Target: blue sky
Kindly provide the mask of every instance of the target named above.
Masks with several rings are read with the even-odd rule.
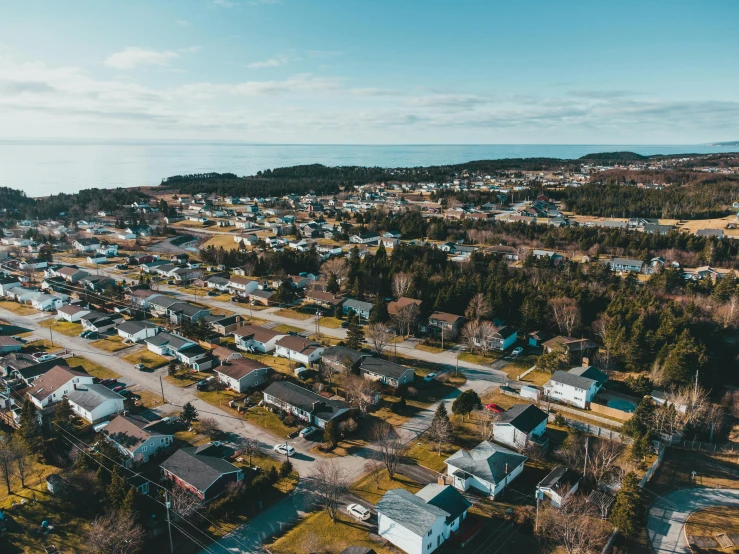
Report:
[[[198,139],[282,143],[509,143],[688,144],[739,139],[739,4],[736,0],[694,1],[598,1],[356,0],[48,0],[0,1],[0,138]]]

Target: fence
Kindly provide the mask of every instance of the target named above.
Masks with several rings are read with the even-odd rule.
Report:
[[[646,471],[643,477],[640,482],[640,487],[644,487],[646,484],[652,477],[661,464],[667,447],[663,445],[658,454],[657,458]]]
[[[590,410],[595,413],[596,413],[623,421],[629,420],[633,415],[633,413],[629,413],[601,404],[591,402],[590,406]]]
[[[562,418],[568,426],[578,429],[593,435],[626,444],[631,444],[631,439],[627,437],[623,437],[621,433],[592,424],[568,418],[563,416]],[[550,422],[554,421],[556,414],[550,413],[548,417]]]
[[[739,444],[733,443],[726,443],[722,444],[701,442],[702,441],[673,441],[672,446],[676,448],[687,450],[699,451],[713,453],[722,452],[739,453]]]

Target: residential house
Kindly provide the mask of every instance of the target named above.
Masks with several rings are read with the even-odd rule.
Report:
[[[534,249],[531,254],[534,257],[539,260],[546,258],[550,260],[553,264],[557,265],[561,263],[566,259],[564,255],[558,253],[553,251]]]
[[[173,425],[167,420],[159,420],[151,421],[137,415],[119,415],[102,430],[106,437],[127,459],[126,463],[127,467],[133,463],[148,462],[150,457],[165,449],[173,443],[174,432]]]
[[[242,296],[247,296],[258,289],[259,282],[250,278],[237,275],[232,275],[229,280],[228,288],[232,290],[234,294]]]
[[[81,280],[80,284],[86,288],[94,292],[103,292],[110,287],[115,285],[114,279],[104,275],[89,275]]]
[[[169,317],[169,307],[182,302],[178,299],[170,296],[159,295],[159,296],[148,298],[146,302],[153,315],[156,317]]]
[[[330,366],[340,372],[352,372],[359,373],[359,364],[363,358],[373,355],[368,353],[356,351],[345,346],[331,346],[326,348],[322,354],[321,362],[323,366]]]
[[[113,415],[123,412],[125,398],[104,385],[96,384],[84,384],[82,385],[77,385],[66,395],[72,409],[80,417],[90,423],[96,423],[108,418]]]
[[[271,352],[275,350],[277,341],[286,335],[261,326],[251,325],[242,325],[233,332],[235,339],[235,344],[237,348],[244,350],[265,353]]]
[[[14,352],[20,352],[23,345],[21,342],[12,337],[8,336],[0,336],[0,355],[4,356],[7,354]]]
[[[547,414],[532,404],[517,404],[502,413],[493,423],[493,440],[519,451],[523,449],[531,442],[544,447],[548,441],[544,438],[548,418]]]
[[[458,336],[464,317],[459,315],[436,311],[429,317],[428,326],[431,330],[436,332],[441,335],[443,333],[446,338]]]
[[[0,369],[5,377],[11,379],[20,379],[26,386],[30,386],[36,379],[56,366],[68,367],[66,360],[58,358],[42,362],[38,362],[29,354],[21,352],[12,352],[0,358]]]
[[[557,336],[542,343],[544,351],[548,353],[561,348],[569,357],[569,363],[574,364],[587,364],[595,355],[599,348],[598,344],[588,339],[578,339],[570,337]]]
[[[502,493],[507,485],[513,481],[523,470],[527,457],[487,441],[483,441],[470,451],[461,449],[445,460],[448,475],[452,480],[454,487],[465,492],[471,487],[493,498]]]
[[[198,306],[185,302],[177,302],[168,307],[167,312],[171,323],[178,325],[180,325],[185,321],[195,324],[199,319],[204,318],[210,315],[210,309]]]
[[[279,339],[275,343],[275,356],[287,358],[292,361],[308,366],[313,363],[319,360],[324,349],[319,343],[311,341],[301,336],[293,335],[286,335]]]
[[[627,273],[632,271],[636,273],[642,273],[645,266],[644,262],[636,259],[620,258],[614,258],[606,262],[611,270],[620,273]]]
[[[145,309],[150,309],[150,302],[160,297],[164,296],[162,293],[148,289],[134,289],[127,292],[126,296],[130,301],[133,306]]]
[[[567,498],[578,490],[581,479],[581,475],[576,471],[562,466],[557,466],[538,483],[536,490],[536,498],[539,500],[548,499],[553,507],[560,508],[562,504]]]
[[[497,325],[494,324],[493,331],[489,336],[481,337],[474,337],[473,341],[477,346],[481,346],[484,340],[486,343],[487,349],[503,351],[515,344],[517,337],[517,330],[510,326],[501,324]]]
[[[380,234],[375,232],[369,232],[361,234],[357,234],[350,236],[350,243],[355,244],[359,244],[368,245],[375,244],[379,242],[381,238]]]
[[[373,308],[373,304],[369,302],[353,299],[345,299],[342,306],[344,314],[347,315],[351,313],[358,315],[361,319],[368,320],[371,314]]]
[[[275,297],[274,291],[262,290],[254,290],[248,294],[249,301],[254,304],[269,306],[274,302],[273,298]]]
[[[334,309],[345,301],[343,298],[336,296],[331,293],[318,290],[311,290],[306,293],[306,300],[311,303],[329,309]]]
[[[79,251],[84,253],[91,252],[95,252],[101,245],[100,241],[96,239],[90,238],[81,238],[74,241],[73,244],[74,248]]]
[[[66,282],[73,284],[78,282],[87,277],[89,274],[88,272],[80,269],[76,266],[63,266],[55,270],[49,272],[54,276],[58,276],[63,277]]]
[[[179,359],[181,352],[199,345],[195,342],[178,335],[163,331],[154,336],[144,339],[148,349],[149,350],[161,356],[173,356]]]
[[[406,297],[400,297],[397,301],[393,301],[389,302],[387,307],[389,315],[393,316],[397,316],[401,310],[409,309],[409,306],[414,305],[417,312],[421,309],[422,302],[423,301]]]
[[[388,490],[375,506],[378,516],[378,535],[409,554],[426,554],[436,550],[458,530],[472,504],[454,488],[448,485],[429,484],[415,494],[401,488]]]
[[[116,328],[119,336],[125,340],[137,343],[154,336],[162,330],[158,325],[146,320],[138,321],[131,320],[120,323]]]
[[[264,391],[264,401],[266,405],[270,405],[292,414],[309,425],[314,425],[323,429],[329,421],[340,421],[351,413],[351,406],[342,400],[322,396],[288,381],[283,381],[272,382]]]
[[[237,329],[242,326],[242,316],[235,314],[233,315],[215,315],[207,316],[205,319],[213,330],[215,332],[224,337],[230,335]]]
[[[244,358],[241,354],[222,347],[218,347],[214,350],[214,354],[220,359],[220,365],[214,368],[214,371],[220,381],[234,391],[240,393],[246,392],[250,390],[266,383],[271,368],[263,363],[259,361],[249,358]]]
[[[49,311],[56,310],[69,302],[69,296],[61,293],[56,293],[55,295],[47,294],[42,294],[35,297],[31,302],[33,308],[40,311]]]
[[[376,381],[395,389],[412,384],[415,378],[415,372],[412,368],[408,368],[384,359],[370,356],[366,356],[361,359],[359,363],[359,367],[360,375],[365,379]]]
[[[4,278],[0,278],[0,296],[4,297],[7,296],[7,292],[11,289],[17,287],[22,287],[22,285],[17,278],[13,277],[6,277]]]
[[[26,392],[26,394],[37,408],[42,410],[60,401],[78,386],[93,384],[93,377],[69,367],[60,365],[56,365],[34,380],[33,385]]]
[[[544,390],[552,399],[584,409],[588,407],[592,400],[607,380],[607,375],[595,368],[587,366],[574,368],[568,371],[556,371],[544,386]]]
[[[84,330],[88,331],[92,331],[100,333],[105,333],[115,328],[116,326],[124,321],[124,317],[122,315],[114,313],[108,314],[99,312],[93,310],[80,318]]]
[[[240,482],[244,477],[242,469],[223,459],[224,455],[219,446],[211,443],[195,447],[183,448],[175,452],[160,465],[163,477],[171,481],[177,486],[205,502],[211,501],[225,493],[230,484]]]
[[[695,232],[696,236],[703,237],[714,237],[719,239],[723,239],[725,235],[723,229],[710,229],[700,229]]]

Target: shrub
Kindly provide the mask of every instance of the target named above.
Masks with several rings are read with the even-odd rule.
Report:
[[[272,466],[267,472],[267,477],[270,483],[274,484],[274,483],[278,481],[279,477],[278,471],[275,466]]]
[[[295,424],[296,420],[295,416],[291,414],[286,414],[282,420],[284,424],[288,426],[292,426]]]
[[[290,461],[289,460],[285,460],[281,465],[279,471],[279,476],[281,477],[285,477],[289,476],[293,469],[293,467]]]
[[[349,419],[342,422],[339,427],[341,432],[343,436],[350,436],[354,435],[358,431],[359,425],[355,419]]]

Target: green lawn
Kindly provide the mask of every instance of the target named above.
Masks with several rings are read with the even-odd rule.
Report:
[[[84,331],[81,323],[72,323],[62,320],[57,320],[54,318],[48,318],[38,322],[38,325],[45,328],[52,328],[53,332],[58,332],[67,336],[77,336]]]
[[[342,323],[346,320],[341,320],[336,318],[332,316],[320,317],[320,326],[334,329],[336,328],[340,328]]]
[[[502,353],[489,353],[488,355],[484,356],[480,354],[474,354],[470,352],[461,352],[458,357],[460,361],[482,365],[490,364],[495,361],[502,357]]]
[[[80,366],[84,368],[85,372],[94,377],[101,379],[116,378],[121,376],[117,373],[85,358],[78,356],[67,358],[67,362],[70,367]]]
[[[135,365],[140,363],[150,370],[159,368],[169,363],[168,359],[158,355],[145,348],[137,352],[133,352],[122,357],[123,360]]]
[[[432,353],[441,353],[445,351],[445,350],[440,347],[429,345],[427,345],[419,343],[414,346],[414,349],[419,350],[420,350]]]
[[[173,385],[184,388],[192,385],[210,376],[210,375],[198,372],[194,372],[188,369],[180,369],[174,376],[170,375],[165,375],[164,380]]]

